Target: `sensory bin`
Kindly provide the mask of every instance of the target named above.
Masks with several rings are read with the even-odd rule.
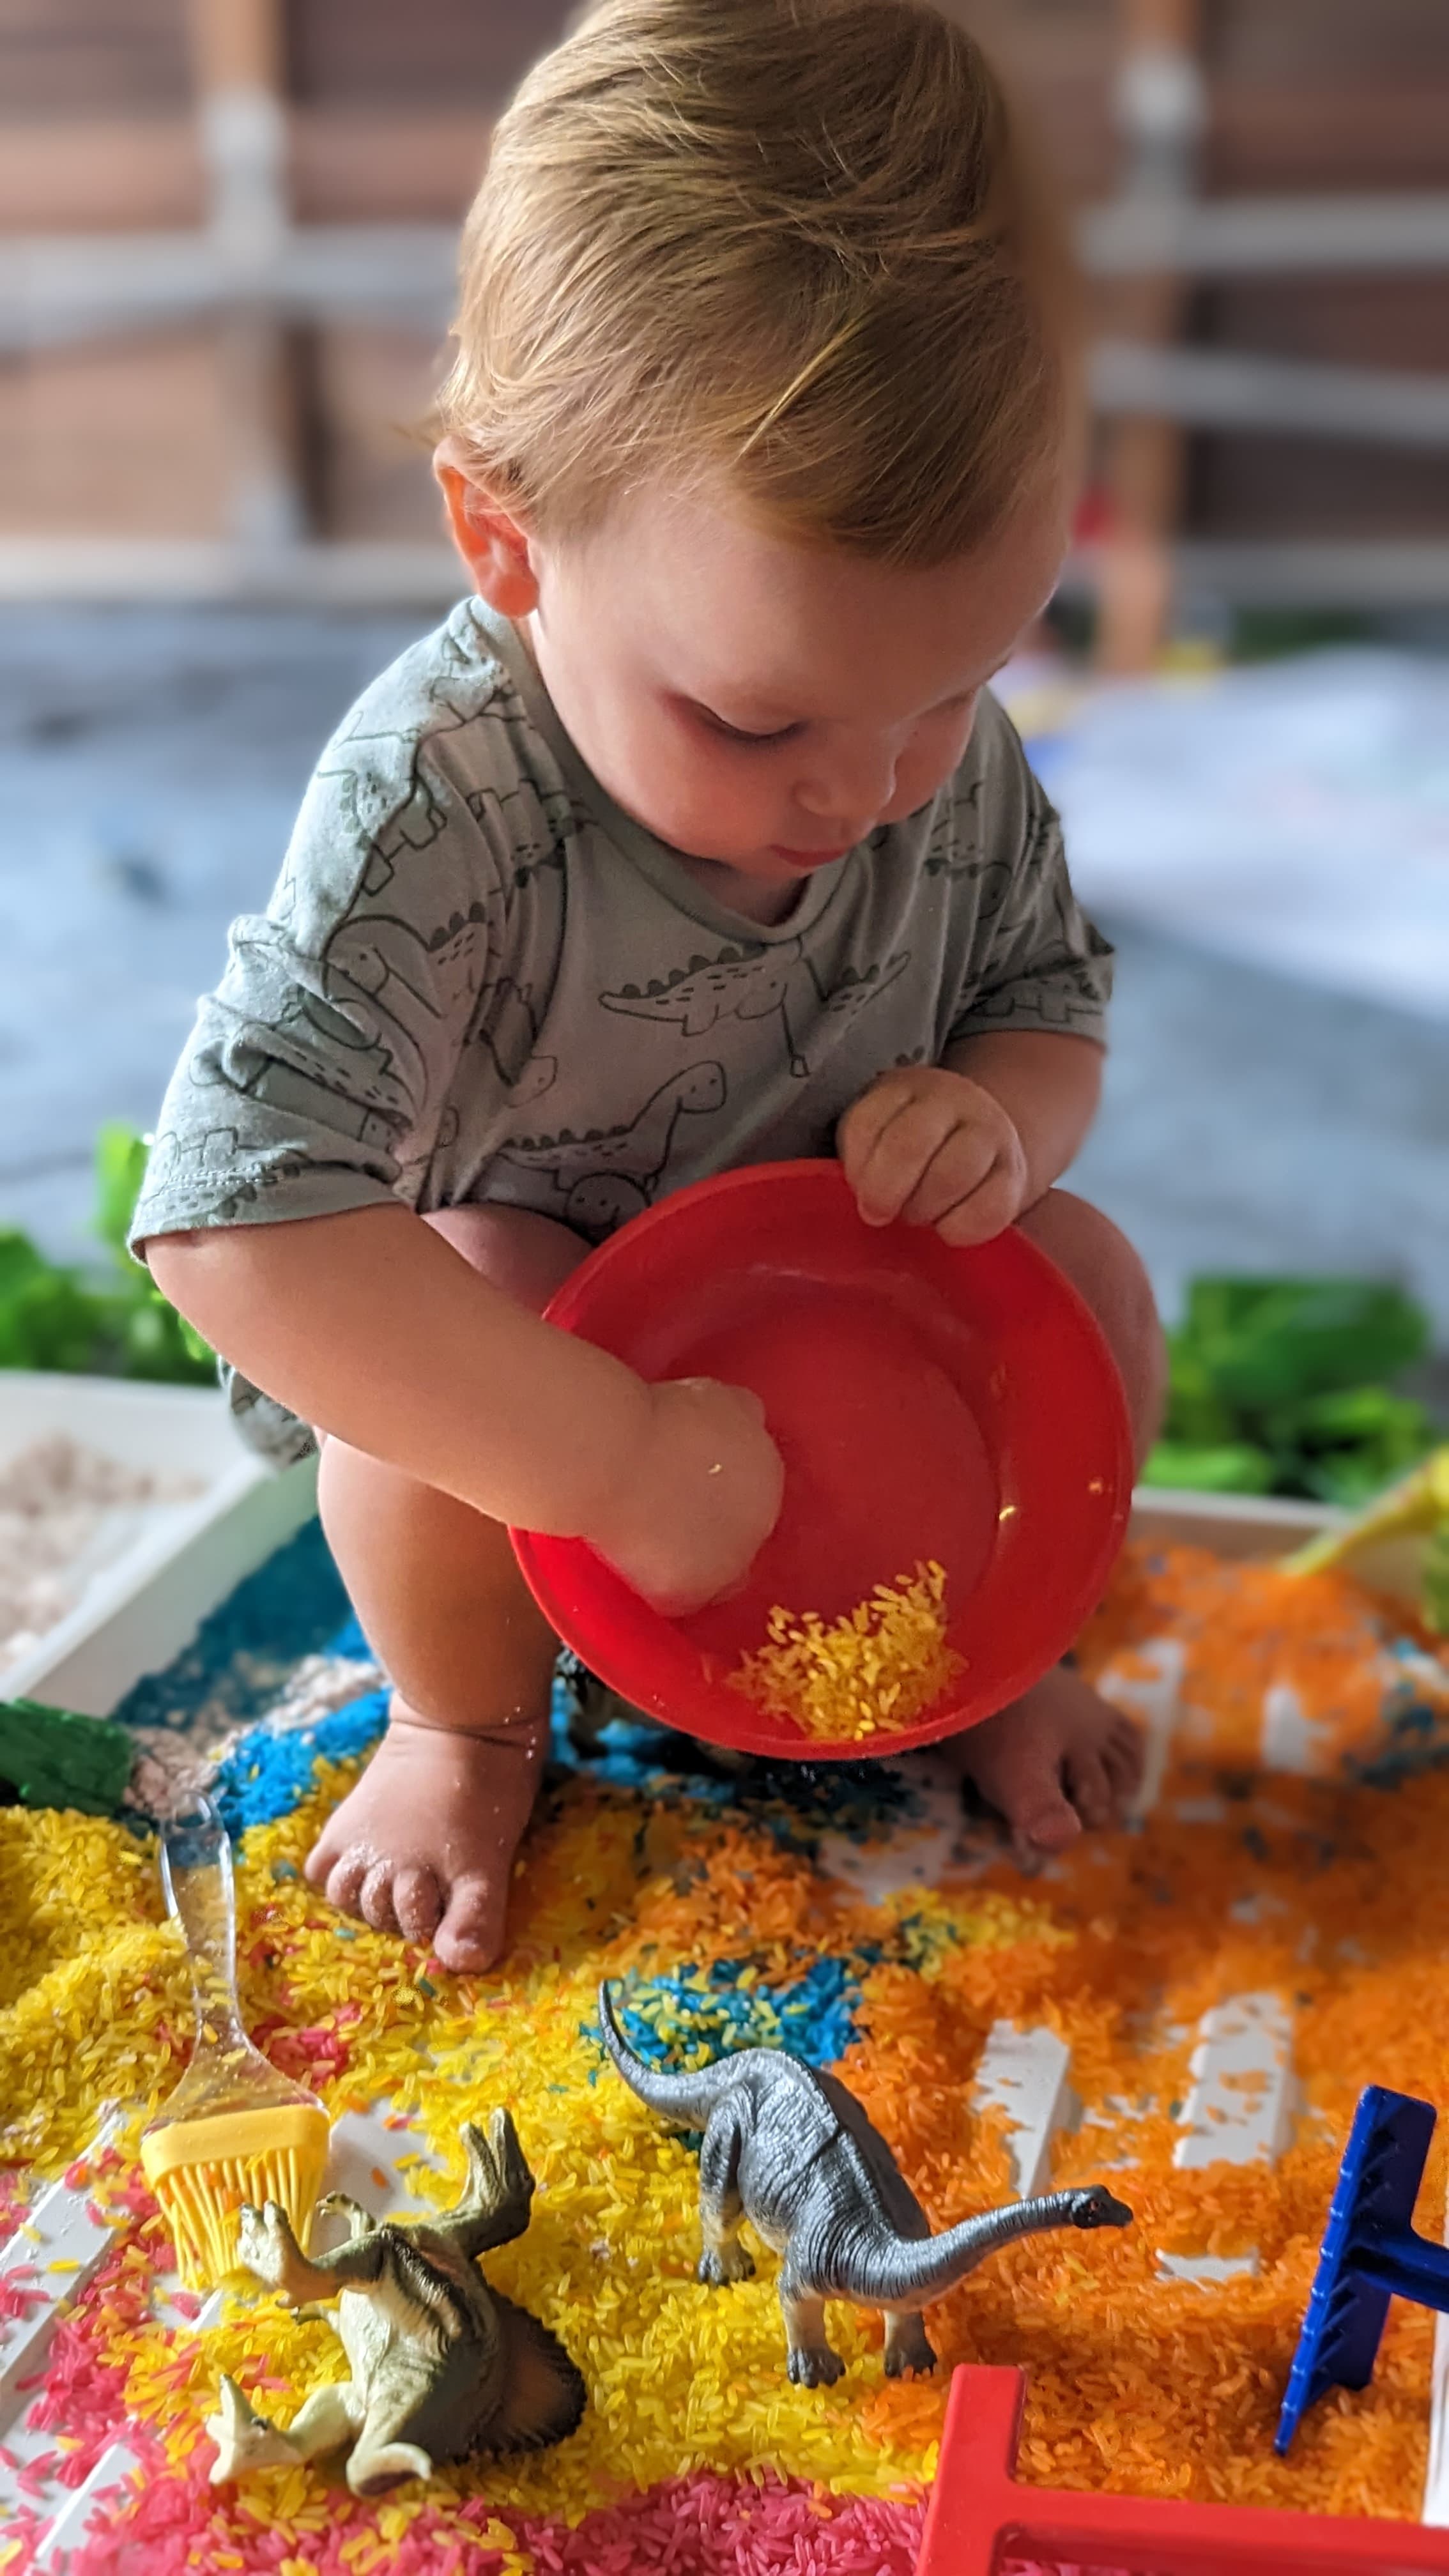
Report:
[[[281,1705],[224,1751],[216,1789],[237,1843],[241,2000],[260,2045],[342,2114],[376,2106],[375,2206],[455,2196],[458,2123],[507,2103],[541,2185],[527,2236],[489,2260],[489,2276],[560,2335],[589,2382],[584,2425],[562,2448],[359,2501],[318,2471],[266,2471],[235,2490],[212,2490],[203,2422],[225,2369],[274,2417],[345,2367],[327,2324],[232,2298],[199,2310],[167,2281],[168,2247],[134,2157],[138,2127],[174,2080],[191,2035],[184,1963],[163,1918],[152,1843],[128,1823],[0,1808],[0,2231],[21,2228],[36,2178],[69,2172],[116,2234],[57,2330],[11,2457],[0,2569],[45,2565],[49,2520],[106,2458],[118,2463],[71,2551],[71,2576],[123,2570],[607,2576],[654,2568],[716,2576],[905,2576],[915,2563],[953,2363],[1018,2363],[1030,2374],[1020,2474],[1027,2481],[1416,2520],[1424,2507],[1434,2320],[1396,2302],[1371,2389],[1325,2400],[1280,2461],[1271,2435],[1355,2098],[1370,2079],[1449,2106],[1448,1671],[1428,1638],[1338,1572],[1290,1583],[1271,1568],[1134,1545],[1081,1649],[1083,1665],[1150,1720],[1155,1791],[1145,1820],[1026,1881],[960,1812],[928,1755],[889,1765],[736,1764],[676,1737],[617,1720],[587,1755],[571,1740],[562,1690],[548,1790],[517,1870],[508,1964],[488,1977],[449,1978],[420,1951],[335,1919],[299,1875],[311,1837],[382,1721],[378,1678],[309,1531],[215,1616],[190,1654],[124,1708],[149,1745],[215,1739]],[[630,2040],[660,2060],[764,2041],[840,2071],[888,2138],[937,2228],[1042,2181],[1106,2180],[1137,2212],[1126,2235],[1039,2238],[993,2260],[930,2313],[937,2379],[887,2383],[877,2317],[830,2311],[848,2374],[832,2391],[788,2385],[772,2273],[719,2293],[696,2285],[695,2163],[605,2068],[593,2021],[599,1975],[617,1979]],[[1446,2166],[1435,2146],[1417,2224],[1441,2235]],[[26,2275],[0,2277],[0,2319],[25,2311]],[[122,2106],[113,2142],[90,2156],[108,2102]]]

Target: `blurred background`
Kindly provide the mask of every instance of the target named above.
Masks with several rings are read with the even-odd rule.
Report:
[[[1120,993],[1106,1113],[1076,1178],[1141,1244],[1170,1314],[1199,1272],[1356,1273],[1407,1288],[1449,1339],[1449,11],[1437,0],[958,0],[1033,108],[1074,215],[1093,300],[1095,439],[1091,481],[1060,600],[1003,689],[1066,820],[1079,888],[1120,946]],[[85,1263],[99,1122],[147,1124],[234,913],[263,905],[315,753],[357,689],[458,595],[417,424],[435,380],[449,316],[454,241],[499,103],[568,14],[558,0],[0,0],[0,1218],[51,1263]]]

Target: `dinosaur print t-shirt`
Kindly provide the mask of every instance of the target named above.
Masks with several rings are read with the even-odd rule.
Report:
[[[775,928],[729,912],[603,790],[574,749],[515,630],[472,599],[368,689],[320,758],[267,912],[234,923],[223,980],[205,1001],[163,1106],[132,1236],[334,1214],[398,1198],[422,1212],[480,1200],[540,1211],[596,1242],[671,1190],[734,1165],[830,1154],[838,1119],[884,1070],[939,1059],[955,1039],[1001,1027],[1100,1035],[1110,987],[1110,951],[1074,903],[1055,817],[1001,708],[983,694],[964,761],[929,804],[804,881],[796,908]],[[300,1430],[239,1382],[232,1392],[253,1437],[280,1451],[300,1445]]]

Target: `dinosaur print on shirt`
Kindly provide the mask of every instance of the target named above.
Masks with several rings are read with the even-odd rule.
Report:
[[[706,1062],[673,1077],[653,1094],[631,1122],[579,1136],[565,1130],[557,1135],[508,1140],[495,1157],[494,1170],[548,1175],[560,1202],[555,1212],[568,1224],[592,1239],[600,1239],[652,1203],[659,1182],[668,1168],[674,1134],[681,1117],[717,1113],[727,1101],[727,1081],[722,1065]]]
[[[801,938],[785,943],[722,949],[712,958],[699,955],[665,978],[652,979],[644,989],[633,985],[599,995],[603,1008],[639,1019],[676,1024],[689,1039],[707,1034],[728,1017],[751,1023],[778,1016],[792,1077],[805,1080],[813,1069],[805,1050],[804,1023],[822,1010],[832,1019],[853,1018],[889,988],[911,963],[907,952],[861,970],[847,969],[831,989],[823,988]]]
[[[829,1155],[853,1104],[895,1063],[940,1064],[958,1042],[986,1029],[1100,1035],[1110,986],[1110,952],[1076,907],[1053,812],[1001,707],[984,691],[958,770],[914,812],[874,829],[834,868],[803,883],[788,921],[766,928],[720,901],[589,769],[548,695],[524,637],[477,599],[462,602],[367,689],[321,754],[269,899],[259,852],[257,909],[241,918],[162,1106],[132,1239],[211,1226],[313,1218],[400,1204],[423,1213],[488,1202],[559,1219],[593,1241],[689,1183],[745,1164]],[[233,1384],[233,1402],[251,1402],[253,1435],[274,1411]]]

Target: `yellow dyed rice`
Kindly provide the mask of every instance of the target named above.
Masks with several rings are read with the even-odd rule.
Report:
[[[797,1617],[780,1606],[771,1611],[766,1645],[745,1655],[729,1682],[769,1715],[788,1720],[817,1741],[854,1740],[902,1730],[929,1713],[966,1666],[947,1641],[944,1569],[935,1561],[917,1564],[913,1575],[876,1588],[871,1598],[829,1625],[814,1611]]]
[[[1189,1690],[1207,1725],[1176,1746],[1161,1798],[1137,1834],[1084,1839],[1029,1891],[1003,1867],[867,1902],[761,1823],[664,1806],[577,1776],[543,1804],[521,1855],[506,1959],[486,1977],[430,1976],[418,1951],[335,1917],[299,1873],[310,1840],[353,1773],[329,1772],[297,1815],[247,1833],[238,1851],[239,1973],[244,2013],[257,2026],[341,2028],[350,2056],[317,2081],[332,2113],[380,2100],[447,2169],[408,2168],[421,2198],[446,2204],[460,2183],[459,2123],[509,2104],[540,2187],[527,2234],[488,2258],[488,2277],[557,2332],[586,2376],[591,2404],[578,2433],[557,2451],[485,2463],[397,2492],[341,2550],[350,2576],[383,2576],[419,2516],[485,2494],[506,2576],[526,2576],[525,2515],[569,2521],[702,2464],[730,2476],[771,2464],[839,2492],[899,2497],[934,2468],[950,2367],[963,2360],[1024,2365],[1030,2374],[1022,2473],[1035,2482],[1414,2518],[1422,2497],[1434,2328],[1431,2314],[1396,2301],[1372,2385],[1315,2407],[1285,2462],[1272,2451],[1275,2417],[1358,2089],[1367,2081],[1449,2102],[1448,1768],[1387,1794],[1331,1780],[1254,1781],[1243,1760],[1237,1645],[1215,1660],[1212,1619],[1190,1638]],[[653,1980],[729,1960],[741,1990],[784,1988],[821,1954],[848,1958],[861,1986],[858,2035],[840,2066],[939,2228],[1013,2188],[1001,2114],[977,2115],[971,2090],[993,2024],[1053,2028],[1067,2045],[1083,2122],[1055,2142],[1053,2183],[1112,2178],[1137,2215],[1123,2236],[1033,2239],[973,2273],[930,2316],[943,2367],[930,2382],[885,2379],[878,2317],[833,2307],[830,2332],[849,2369],[838,2389],[804,2391],[786,2380],[773,2257],[728,2295],[700,2289],[695,2162],[602,2063],[592,2031],[599,1977]],[[111,1823],[0,1809],[0,2126],[10,2158],[50,2169],[89,2143],[102,2099],[120,2096],[135,2128],[174,2079],[191,2034],[183,1958],[160,1919],[154,1856]],[[180,2466],[194,2454],[223,2369],[281,2420],[347,2365],[326,2320],[230,2300],[217,2323],[185,2333],[139,2312],[119,2301],[105,2356],[124,2371],[128,2409]],[[1175,2162],[1202,2015],[1228,1996],[1266,1991],[1288,2000],[1304,2111],[1279,2160],[1185,2171]],[[218,2538],[314,2565],[337,2504],[318,2471],[273,2470],[216,2504]],[[1252,2247],[1260,2268],[1209,2290],[1161,2275],[1158,2252],[1236,2254]],[[1173,1632],[1157,1599],[1084,1649],[1084,1669]],[[1346,1635],[1304,1699],[1309,1710],[1350,1705],[1361,1647]],[[1441,2135],[1424,2182],[1422,2225],[1438,2224],[1449,2152]],[[122,2255],[126,2289],[159,2258],[155,2221]]]

